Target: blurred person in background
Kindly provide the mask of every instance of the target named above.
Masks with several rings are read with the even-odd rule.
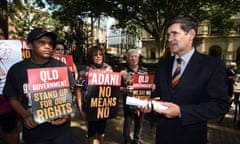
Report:
[[[67,48],[63,41],[57,40],[54,44],[53,51],[53,55],[62,56],[66,55],[66,50]],[[73,61],[73,74],[76,81],[78,77],[78,71],[75,63]]]
[[[234,86],[236,78],[236,71],[237,67],[236,63],[230,63],[230,64],[227,70],[228,85],[228,94],[230,101],[233,95],[234,90]]]
[[[5,140],[7,144],[18,144],[19,142],[19,135],[17,129],[17,116],[16,112],[12,109],[7,99],[4,95],[0,95],[0,126],[2,131],[4,135]],[[2,27],[0,27],[0,40],[5,40],[5,37],[4,32]]]

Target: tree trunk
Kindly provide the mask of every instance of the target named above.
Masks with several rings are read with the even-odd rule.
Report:
[[[7,0],[0,0],[0,13],[1,11],[0,16],[0,26],[2,27],[5,34],[5,38],[8,39],[8,13],[7,15],[8,9],[8,4]]]

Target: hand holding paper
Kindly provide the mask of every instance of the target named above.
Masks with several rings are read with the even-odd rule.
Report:
[[[155,101],[153,100],[152,102],[153,110],[164,110],[168,109],[168,107],[161,104],[159,103],[161,102]]]
[[[127,97],[126,102],[127,105],[137,106],[146,107],[148,105],[150,109],[157,110],[166,110],[168,107],[165,106],[156,101],[152,100],[151,101],[147,100],[140,99],[133,97]]]

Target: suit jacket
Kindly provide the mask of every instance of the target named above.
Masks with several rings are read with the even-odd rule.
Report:
[[[183,73],[177,86],[173,89],[171,86],[172,68],[174,57],[171,57],[160,61],[158,69],[155,78],[156,90],[153,92],[153,96],[160,96],[161,100],[178,104],[180,106],[181,114],[181,118],[169,119],[159,115],[156,138],[157,144],[207,144],[207,120],[213,119],[221,116],[228,112],[229,107],[227,89],[227,83],[226,70],[224,62],[216,58],[204,55],[199,53],[195,51],[185,69]]]

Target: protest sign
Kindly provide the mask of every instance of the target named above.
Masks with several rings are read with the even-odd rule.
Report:
[[[154,82],[154,75],[150,74],[134,74],[133,76],[133,80],[132,84],[133,82],[132,88],[133,86],[133,96],[136,97],[143,99],[149,99],[151,95],[153,82]]]
[[[27,44],[27,41],[25,40],[21,40],[22,44],[22,58],[25,59],[31,58],[31,54],[30,49]]]
[[[7,72],[10,67],[15,63],[21,60],[22,60],[21,50],[22,48],[22,44],[20,40],[0,40],[0,94],[2,94],[2,91],[5,84]]]
[[[61,56],[57,55],[55,55],[52,57],[66,64],[69,68],[71,72],[74,72],[74,64],[72,55],[65,55]]]
[[[29,100],[34,119],[36,123],[42,123],[47,121],[56,119],[62,116],[71,114],[73,112],[72,103],[72,94],[69,85],[67,67],[53,67],[51,68],[46,68],[28,69],[27,72],[28,76],[28,80]]]
[[[50,90],[35,92],[31,93],[32,101],[32,110],[35,122],[38,123],[42,123],[47,121],[56,119],[62,116],[71,114],[73,112],[72,103],[72,99],[71,92],[69,88],[60,88],[62,89]]]
[[[86,110],[87,120],[92,121],[92,120],[107,119],[113,118],[117,116],[118,108],[118,104],[120,92],[121,78],[121,74],[116,72],[103,72],[91,70],[89,71],[88,80],[88,85],[87,102],[87,106]]]
[[[68,73],[66,67],[55,67],[53,68],[45,68],[29,69],[27,70],[28,76],[29,88],[30,92],[42,91],[47,90],[61,88],[69,87]]]

